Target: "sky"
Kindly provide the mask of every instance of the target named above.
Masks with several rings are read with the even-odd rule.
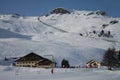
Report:
[[[58,7],[62,7],[69,10],[87,10],[89,11],[102,10],[106,12],[108,16],[116,17],[120,17],[120,0],[0,0],[0,14],[12,14],[17,13],[22,15],[31,16],[40,16],[45,15],[49,13],[54,9]]]

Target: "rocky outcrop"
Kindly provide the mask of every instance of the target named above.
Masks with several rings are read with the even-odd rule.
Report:
[[[67,10],[62,8],[58,8],[54,9],[51,13],[52,14],[70,14],[70,11]]]

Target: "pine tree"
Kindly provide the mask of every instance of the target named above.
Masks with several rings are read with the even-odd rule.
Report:
[[[68,60],[63,59],[61,63],[62,68],[69,68],[70,67],[69,62]]]
[[[120,67],[120,51],[119,49],[118,56],[118,67]]]
[[[118,59],[120,62],[120,51],[119,49],[118,55]]]
[[[112,70],[112,66],[113,68],[116,64],[115,52],[115,48],[111,49],[110,47],[105,53],[103,57],[103,62],[108,68],[108,70]]]

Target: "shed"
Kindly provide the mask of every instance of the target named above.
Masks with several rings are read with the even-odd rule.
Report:
[[[86,63],[86,68],[100,68],[101,67],[101,63],[97,61],[93,60],[90,60],[90,61]]]

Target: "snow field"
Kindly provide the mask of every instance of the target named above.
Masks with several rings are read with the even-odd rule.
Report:
[[[67,80],[65,79],[70,80],[84,80],[82,79],[89,80],[119,80],[120,76],[120,71],[110,71],[103,69],[94,69],[78,68],[69,69],[55,68],[54,70],[54,74],[51,74],[51,69],[47,69],[35,68],[24,68],[4,67],[3,69],[3,65],[1,68],[0,66],[0,79],[3,80],[34,80],[32,79],[37,80]]]

